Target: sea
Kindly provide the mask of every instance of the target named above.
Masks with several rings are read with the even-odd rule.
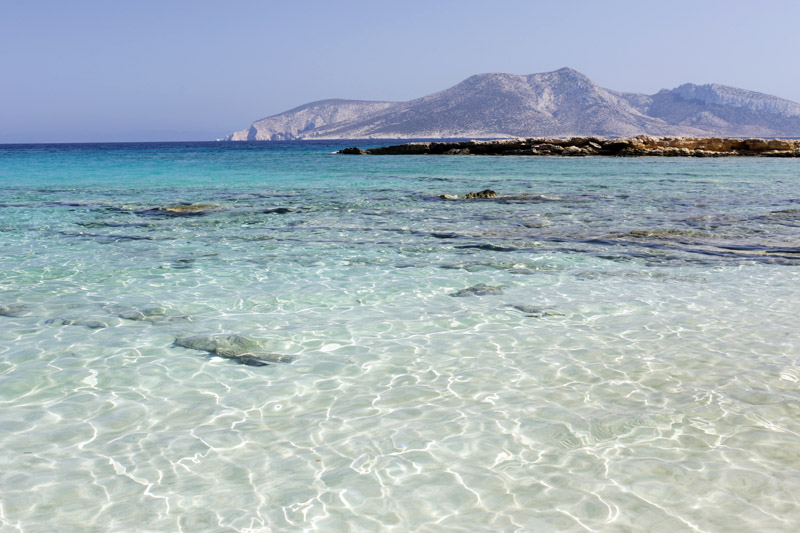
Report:
[[[800,520],[800,160],[769,158],[573,158],[460,156],[365,156],[335,154],[346,146],[370,147],[397,143],[374,141],[1,145],[0,157],[0,532],[78,531],[352,532],[599,531],[661,532],[798,531]],[[484,199],[442,199],[488,189],[498,196]]]

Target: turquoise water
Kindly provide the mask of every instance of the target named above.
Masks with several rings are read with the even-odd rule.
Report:
[[[343,156],[330,153],[350,143],[318,143],[0,146],[0,408],[0,531],[630,531],[795,531],[800,520],[800,268],[800,162],[774,159],[547,158],[414,156]],[[176,344],[175,339],[220,340],[219,335],[239,335],[261,344],[258,356],[292,361],[261,366]],[[501,195],[493,200],[447,201],[438,196],[489,188]],[[214,206],[183,215],[163,208],[181,203]]]

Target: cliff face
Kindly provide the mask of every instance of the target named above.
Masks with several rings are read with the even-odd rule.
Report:
[[[508,74],[482,74],[473,76],[446,90],[407,102],[373,102],[342,100],[328,100],[308,104],[256,122],[248,129],[229,135],[226,140],[344,139],[351,138],[485,138],[590,135],[616,137],[642,134],[696,136],[724,135],[729,136],[800,136],[800,104],[768,95],[720,85],[685,85],[650,95],[617,92],[601,88],[581,73],[565,68],[552,72],[524,76]]]

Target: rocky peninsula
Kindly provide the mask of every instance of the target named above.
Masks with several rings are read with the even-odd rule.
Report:
[[[751,138],[681,137],[640,135],[635,137],[623,138],[578,137],[564,138],[522,138],[503,140],[448,142],[416,142],[362,150],[357,147],[346,148],[337,152],[343,154],[402,155],[496,155],[519,156],[615,156],[626,157],[649,156],[716,157],[746,156],[753,157],[800,157],[800,140]]]

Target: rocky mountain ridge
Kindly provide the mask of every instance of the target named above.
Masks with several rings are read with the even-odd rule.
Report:
[[[590,136],[627,137],[643,134],[665,136],[800,137],[800,104],[773,96],[717,84],[699,85],[685,84],[673,89],[664,89],[653,95],[617,92],[600,87],[583,74],[567,67],[555,71],[524,76],[500,73],[475,75],[448,89],[407,102],[384,102],[345,100],[326,100],[315,102],[254,122],[250,127],[227,136],[224,140],[352,139],[361,138],[493,138]]]

